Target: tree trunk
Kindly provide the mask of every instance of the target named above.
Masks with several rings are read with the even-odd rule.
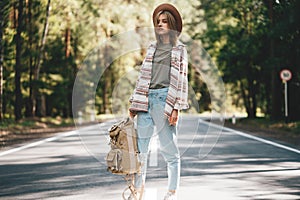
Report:
[[[42,59],[43,61],[44,49],[46,42],[49,26],[49,22],[50,10],[51,0],[48,0],[47,6],[46,9],[46,16],[43,30],[41,42],[39,49],[37,60],[37,61],[35,64],[33,72],[33,77],[34,81],[38,81],[39,80],[41,64]],[[32,107],[32,111],[33,115],[36,115],[38,113],[41,115],[43,115],[44,111],[40,110],[36,110],[39,108],[40,109],[43,107],[39,106],[37,109],[37,100],[39,97],[38,87],[35,83],[34,85],[32,85],[31,101]]]
[[[265,77],[264,84],[265,85],[264,89],[266,101],[266,114],[269,116],[271,116],[272,109],[270,101],[271,102],[272,102],[271,99],[271,91],[272,87],[271,85],[271,81],[270,81],[272,76],[271,76],[269,72],[267,73],[269,74],[265,74],[264,77]]]
[[[22,102],[21,83],[21,61],[22,41],[22,37],[21,35],[23,31],[23,0],[19,0],[18,7],[18,8],[17,29],[15,37],[16,47],[16,55],[15,74],[15,111],[14,109],[15,118],[16,120],[20,120],[22,117],[22,112],[21,114],[22,106]]]
[[[242,81],[241,80],[240,85],[241,91],[244,104],[244,105],[246,109],[246,113],[247,112],[249,118],[249,114],[250,116],[251,114],[249,95],[246,94],[246,89]]]
[[[34,76],[33,78],[34,70],[34,62],[33,64],[34,57],[32,53],[30,52],[29,63],[29,98],[27,104],[26,116],[29,117],[33,117],[35,116],[36,100],[33,95],[33,91],[34,83],[33,84]],[[33,39],[32,12],[32,0],[28,0],[27,3],[27,12],[28,28],[28,43],[30,51],[35,51],[33,49]]]
[[[276,66],[274,66],[272,67],[271,76],[271,100],[271,119],[277,120],[281,118],[282,117],[281,106],[281,98],[282,90],[280,89],[279,72]],[[270,24],[271,26],[270,28],[272,29],[274,21],[273,18],[273,0],[269,0],[268,3],[269,3],[268,7]],[[274,55],[274,47],[275,49],[274,39],[272,38],[270,38],[270,60],[273,60],[275,56]]]
[[[3,82],[3,62],[4,58],[3,43],[3,35],[5,24],[6,19],[5,18],[5,4],[8,3],[3,0],[0,3],[0,121],[2,121],[3,117]]]
[[[249,91],[250,107],[250,113],[248,115],[249,118],[254,118],[256,117],[256,113],[257,105],[255,86],[256,87],[254,83],[253,84],[253,80],[249,80]]]
[[[255,80],[255,76],[252,69],[251,68],[252,62],[251,63],[248,69],[251,69],[251,70],[249,70],[247,79],[248,85],[248,93],[249,105],[249,109],[248,118],[254,118],[256,117],[257,101],[256,97],[257,91],[257,87],[254,80]]]
[[[272,73],[272,80],[271,78],[272,86],[272,106],[271,117],[273,120],[277,120],[281,119],[283,115],[282,114],[282,92],[283,90],[281,86],[280,87],[279,73],[280,72],[275,69],[277,68],[273,69],[271,73]]]
[[[66,64],[68,64],[68,59],[70,55],[70,49],[71,35],[71,31],[69,22],[68,21],[67,26],[65,33],[65,52]]]
[[[70,13],[69,11],[67,14],[67,26],[65,30],[65,63],[66,69],[70,70],[70,65],[71,47],[71,30],[70,15],[69,17]],[[66,117],[64,118],[71,116],[72,110],[72,93],[69,91],[72,91],[72,88],[70,88],[69,84],[66,84],[66,90],[65,97],[68,103],[68,105],[65,105],[65,107],[63,113],[63,117]],[[69,80],[71,80],[71,76],[74,74],[68,74],[69,78],[70,76]]]
[[[38,81],[39,78],[39,74],[40,70],[41,62],[43,58],[44,47],[45,47],[48,31],[49,27],[49,23],[50,9],[51,0],[48,0],[47,6],[46,9],[46,16],[44,26],[42,37],[41,46],[40,44],[39,54],[36,66],[36,73],[35,75]]]
[[[244,106],[245,106],[248,118],[255,118],[256,116],[256,110],[257,106],[255,90],[255,86],[252,81],[248,79],[247,82],[247,86],[245,86],[243,82],[240,83],[241,91],[244,104]]]

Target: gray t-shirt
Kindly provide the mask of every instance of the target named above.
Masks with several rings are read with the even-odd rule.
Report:
[[[169,87],[170,79],[171,58],[171,56],[172,44],[161,44],[159,45],[158,45],[154,55],[152,67],[152,75],[150,84],[150,88],[153,89],[157,89],[162,88]]]

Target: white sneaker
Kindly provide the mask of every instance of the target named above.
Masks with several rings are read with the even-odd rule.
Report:
[[[131,193],[127,200],[134,200],[142,198],[139,196],[141,195],[140,192],[136,192],[135,195],[135,196],[134,198],[134,194]]]
[[[134,200],[135,199],[133,194],[130,194],[130,195],[127,200]]]
[[[164,200],[177,200],[177,197],[175,193],[169,192],[165,195]]]

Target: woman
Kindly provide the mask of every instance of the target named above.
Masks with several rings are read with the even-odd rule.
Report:
[[[180,154],[177,146],[176,135],[176,126],[179,110],[188,108],[187,98],[188,86],[187,73],[188,70],[187,53],[184,45],[177,40],[182,30],[182,20],[180,15],[176,8],[170,4],[161,4],[154,10],[153,17],[153,21],[155,29],[156,41],[148,47],[146,56],[142,65],[135,89],[130,99],[131,104],[129,109],[131,118],[137,116],[137,126],[139,155],[142,166],[141,174],[136,174],[135,181],[135,186],[138,196],[142,196],[146,177],[147,160],[150,140],[153,134],[154,125],[156,128],[160,143],[160,150],[167,164],[168,174],[168,191],[164,199],[169,200],[176,199],[176,191],[178,188],[180,176]],[[129,199],[133,199],[132,195]]]

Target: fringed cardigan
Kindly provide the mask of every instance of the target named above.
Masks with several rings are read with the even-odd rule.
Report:
[[[188,67],[187,52],[184,44],[177,42],[176,46],[173,46],[171,51],[171,60],[170,79],[170,83],[166,100],[166,106],[165,104],[164,114],[169,117],[173,109],[181,110],[189,108],[188,101],[188,81],[187,77],[188,73]],[[156,41],[148,47],[146,56],[141,67],[138,79],[136,83],[136,86],[129,100],[131,104],[129,110],[133,112],[139,112],[137,111],[148,112],[148,95],[151,78],[152,66],[153,59],[157,46]]]

